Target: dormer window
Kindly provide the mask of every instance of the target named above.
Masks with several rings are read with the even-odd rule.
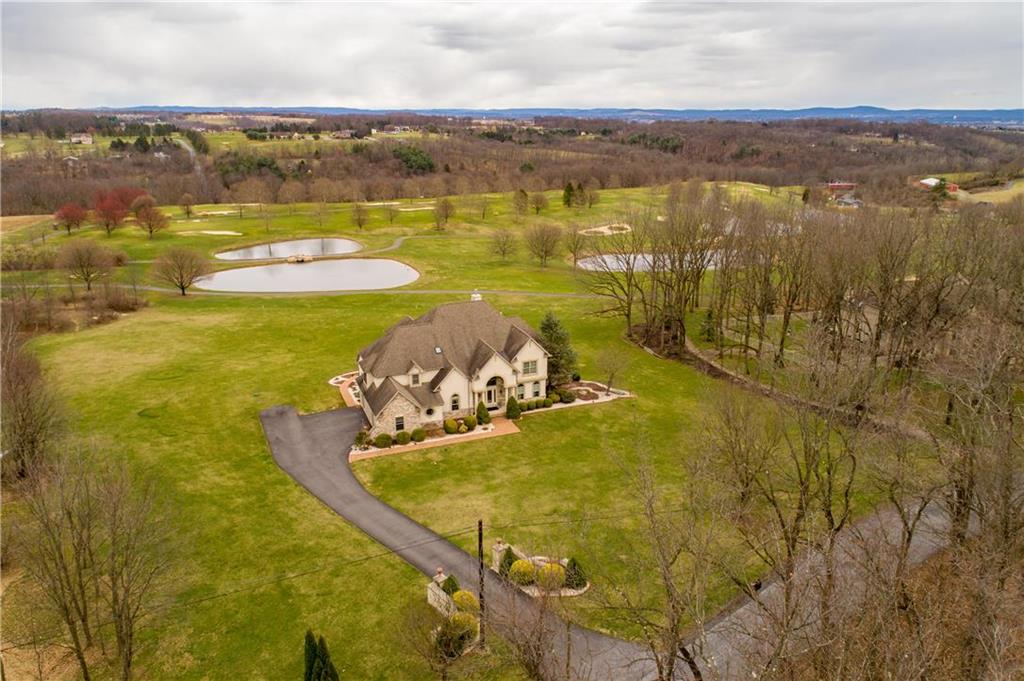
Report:
[[[412,386],[416,386],[420,385],[420,374],[418,373],[415,373],[411,374],[411,384]]]

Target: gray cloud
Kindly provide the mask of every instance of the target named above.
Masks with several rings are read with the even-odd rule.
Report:
[[[711,108],[873,104],[898,108],[923,107],[991,108],[1023,106],[1024,6],[1020,3],[558,3],[153,3],[2,3],[3,108],[169,104],[208,106],[509,107],[533,106]]]

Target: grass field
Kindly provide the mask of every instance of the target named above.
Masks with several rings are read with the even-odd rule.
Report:
[[[111,453],[157,481],[173,513],[175,580],[162,609],[141,641],[140,679],[294,678],[301,672],[301,638],[308,626],[327,637],[344,679],[426,679],[429,670],[394,648],[404,608],[423,597],[424,578],[394,556],[375,556],[382,548],[321,505],[273,464],[256,416],[265,407],[288,403],[307,413],[341,405],[340,397],[326,379],[354,368],[356,352],[404,315],[414,315],[463,295],[406,295],[398,294],[269,297],[152,295],[152,305],[110,324],[78,332],[37,337],[31,343],[66,402],[78,430],[109,444]],[[360,462],[355,472],[380,497],[441,533],[463,530],[484,519],[489,542],[499,536],[539,553],[572,554],[632,580],[619,559],[638,520],[625,486],[628,464],[641,440],[668,491],[681,490],[685,464],[702,446],[702,420],[709,395],[727,389],[682,364],[656,359],[621,340],[621,321],[595,316],[595,300],[511,295],[487,296],[496,307],[536,324],[549,309],[564,319],[580,355],[583,375],[593,374],[598,350],[613,346],[632,360],[620,382],[637,393],[636,399],[527,416],[515,436]],[[386,254],[416,266],[424,275],[411,288],[576,292],[581,288],[567,259],[541,269],[521,250],[504,264],[489,254],[487,236],[497,225],[519,230],[537,220],[598,224],[618,219],[630,204],[650,202],[658,193],[648,189],[607,191],[593,211],[562,208],[557,192],[550,193],[552,208],[538,216],[513,220],[507,196],[493,197],[486,220],[469,212],[480,197],[458,198],[459,215],[444,232],[434,231],[430,211],[405,211],[390,225],[382,207],[373,207],[370,224],[362,231],[351,225],[351,206],[334,205],[321,227],[313,206],[274,207],[270,232],[253,212],[186,219],[174,208],[173,228],[151,240],[129,225],[109,237],[94,227],[75,235],[108,243],[142,262],[177,244],[213,251],[269,240],[323,234],[356,238],[370,250],[390,245],[398,235],[423,235]],[[579,603],[574,616],[589,624],[628,636],[636,632]],[[472,678],[508,678],[506,668],[484,665]],[[202,236],[200,230],[232,230],[243,236]],[[19,616],[9,605],[2,615],[8,623]],[[200,212],[231,210],[229,206],[202,206]],[[57,233],[46,241],[58,245],[69,237]],[[24,230],[10,235],[15,242],[30,238]],[[577,523],[594,514],[617,517]],[[724,590],[714,595],[720,604],[732,594]],[[454,540],[469,549],[468,535]]]

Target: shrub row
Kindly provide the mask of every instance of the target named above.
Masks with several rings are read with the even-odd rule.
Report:
[[[536,584],[543,589],[551,591],[565,587],[573,589],[583,588],[587,583],[586,576],[578,561],[574,557],[570,557],[564,567],[559,563],[547,563],[538,570],[530,560],[518,559],[509,547],[502,555],[499,570],[500,574],[519,586],[524,586]]]

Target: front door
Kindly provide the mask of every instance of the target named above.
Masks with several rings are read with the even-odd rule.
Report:
[[[486,402],[487,406],[492,407],[496,406],[497,400],[497,392],[496,387],[488,386],[486,389]]]

